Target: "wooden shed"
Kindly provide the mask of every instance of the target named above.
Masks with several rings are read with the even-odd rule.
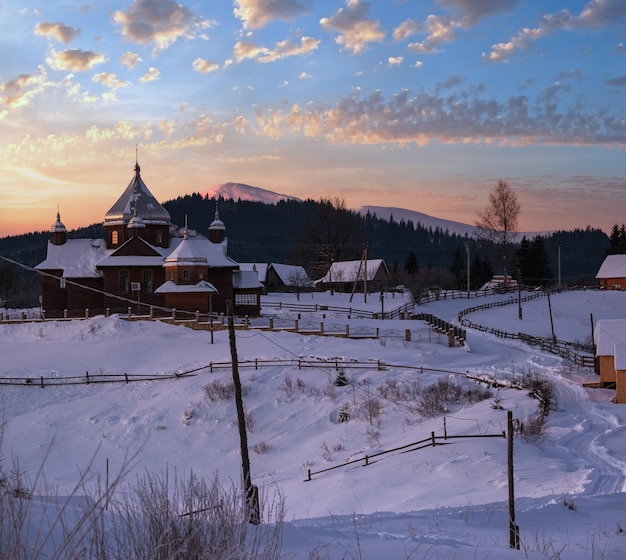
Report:
[[[615,352],[616,345],[626,344],[626,319],[603,319],[598,321],[594,329],[594,341],[600,377],[600,381],[603,386],[612,386],[616,383]]]
[[[615,403],[626,403],[626,344],[616,344],[614,351],[614,363],[616,379],[616,392]]]
[[[596,277],[600,282],[601,287],[608,290],[626,290],[626,254],[618,254],[614,255],[609,255],[606,257],[601,265]]]

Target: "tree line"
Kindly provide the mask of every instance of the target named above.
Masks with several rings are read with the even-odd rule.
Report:
[[[417,291],[433,286],[466,289],[469,255],[470,289],[477,289],[494,275],[502,272],[502,246],[497,238],[471,238],[438,228],[426,227],[408,220],[383,219],[371,212],[363,215],[347,208],[342,199],[303,200],[283,200],[275,204],[229,199],[212,199],[195,192],[163,203],[174,223],[174,235],[180,235],[187,215],[189,229],[206,237],[217,208],[229,239],[229,255],[238,262],[272,262],[303,265],[312,279],[323,277],[331,262],[360,259],[366,243],[368,258],[383,258],[392,274],[392,285],[414,286]],[[601,230],[588,227],[571,231],[558,231],[546,236],[539,236],[517,242],[509,235],[506,245],[507,266],[513,278],[520,274],[522,281],[529,285],[543,285],[554,281],[558,263],[564,284],[594,284],[597,270],[613,241]],[[0,259],[0,299],[12,307],[37,306],[39,293],[39,279],[37,275]],[[50,232],[35,232],[29,234],[0,238],[0,255],[32,267],[44,260]],[[104,226],[100,223],[68,232],[68,238],[104,238]]]

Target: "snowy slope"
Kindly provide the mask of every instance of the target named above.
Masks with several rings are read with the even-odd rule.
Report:
[[[618,560],[626,549],[626,485],[626,405],[614,405],[611,390],[582,388],[582,382],[598,380],[595,374],[521,343],[470,331],[467,348],[448,348],[447,339],[419,321],[349,319],[351,332],[367,333],[378,327],[381,339],[348,339],[252,329],[237,331],[237,351],[246,392],[244,404],[253,422],[248,436],[251,452],[253,482],[266,490],[278,489],[285,497],[287,507],[284,550],[299,558],[362,558],[372,560],[395,558],[559,558],[578,560],[597,558]],[[222,479],[239,480],[241,463],[234,401],[208,401],[203,388],[216,380],[230,379],[230,369],[217,364],[231,360],[227,331],[216,332],[214,345],[206,332],[163,324],[100,317],[87,320],[22,324],[0,324],[0,377],[27,379],[121,373],[178,374],[213,365],[178,378],[153,382],[50,386],[2,385],[5,418],[4,457],[17,456],[22,470],[35,473],[45,457],[46,480],[66,493],[94,454],[93,471],[102,473],[107,460],[114,471],[128,451],[141,449],[133,474],[175,468],[209,478],[218,470]],[[548,433],[538,442],[515,438],[515,494],[523,551],[508,549],[507,470],[506,440],[500,437],[461,440],[417,451],[390,453],[364,467],[364,462],[308,477],[308,470],[316,471],[442,433],[445,420],[448,435],[499,434],[506,428],[506,411],[493,408],[495,398],[523,422],[537,411],[537,401],[518,389],[499,389],[484,401],[450,403],[445,413],[427,418],[416,412],[414,402],[392,398],[387,391],[392,383],[423,388],[444,378],[474,389],[475,383],[466,381],[463,373],[511,380],[531,371],[554,381],[559,405],[548,417]],[[589,335],[589,309],[596,319],[626,316],[626,294],[618,292],[579,292],[553,295],[551,303],[558,338],[584,341]],[[524,304],[524,320],[519,322],[517,305],[492,308],[469,316],[477,323],[545,335],[547,301],[541,298]],[[313,294],[300,301],[379,311],[379,297],[347,301],[346,295]],[[313,315],[301,314],[300,327],[314,329],[323,321],[325,332],[344,332],[348,317],[323,310]],[[460,308],[476,305],[476,300],[445,299],[418,309],[453,322]],[[299,368],[296,362],[253,367],[254,360],[295,360],[332,359],[316,368]],[[266,306],[276,325],[292,325],[298,315]],[[337,387],[334,360],[343,365],[350,385]],[[400,294],[386,294],[385,311],[406,302]],[[263,300],[296,303],[295,295],[275,295]],[[338,423],[338,412],[344,405],[350,409],[350,422]],[[379,416],[363,405],[374,397],[381,408]]]
[[[299,198],[289,195],[276,193],[268,190],[240,183],[227,182],[223,184],[218,184],[201,194],[210,198],[221,197],[228,199],[238,200],[255,201],[267,204],[275,204],[281,200],[300,200]]]

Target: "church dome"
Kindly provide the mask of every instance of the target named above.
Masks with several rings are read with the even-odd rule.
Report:
[[[135,216],[141,220],[144,225],[148,224],[171,225],[171,217],[167,210],[159,203],[146,186],[140,175],[140,168],[138,163],[135,164],[135,175],[121,196],[106,214],[104,219],[105,225],[124,224],[128,224]]]

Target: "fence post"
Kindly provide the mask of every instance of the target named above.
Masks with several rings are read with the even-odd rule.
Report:
[[[132,310],[131,306],[128,306],[127,311],[128,315],[128,319],[130,319],[132,315]]]
[[[199,322],[199,310],[196,310],[195,315],[195,322],[197,326]]]
[[[89,317],[89,310],[87,307],[85,310],[85,318],[88,319]]]
[[[455,335],[453,327],[448,330],[448,344],[451,348],[455,346]]]
[[[41,388],[44,388],[44,380],[43,376],[40,376],[40,384]]]
[[[405,341],[411,341],[411,333],[410,329],[406,329],[405,332]]]
[[[269,329],[272,330],[273,330],[273,317],[270,317],[269,320]]]
[[[89,384],[90,382],[89,378],[89,374],[87,370],[86,373],[86,384]]]
[[[320,335],[323,335],[324,333],[324,325],[323,321],[321,322],[320,323]]]
[[[295,331],[297,334],[298,330],[298,319],[296,319],[295,322]]]
[[[107,319],[110,315],[110,309],[108,306],[105,310],[105,317],[107,317]]]
[[[176,310],[174,307],[172,310],[172,320],[175,321],[176,319]]]
[[[431,436],[432,446],[434,447],[436,445],[435,440],[435,432],[433,432],[435,431],[431,432]]]
[[[149,313],[150,320],[153,320],[154,318],[154,307],[152,306],[150,306]]]
[[[308,475],[306,481],[311,481],[311,470],[312,469],[308,468]]]
[[[345,337],[348,338],[349,338],[350,334],[349,336],[349,324],[346,324],[345,333]]]
[[[375,338],[378,339],[379,337],[379,327],[376,327],[376,333]]]
[[[68,317],[68,310],[66,309],[64,309],[64,313],[63,315],[64,319],[67,319]]]

